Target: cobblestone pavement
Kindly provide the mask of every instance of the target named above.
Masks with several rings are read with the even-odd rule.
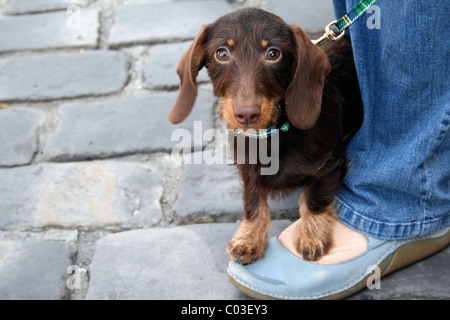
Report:
[[[167,120],[170,109],[176,99],[178,82],[175,70],[181,55],[203,25],[230,11],[243,6],[258,6],[279,14],[290,23],[299,23],[309,32],[321,30],[333,17],[331,1],[257,0],[237,1],[215,0],[190,1],[118,0],[0,0],[0,299],[248,299],[230,284],[226,275],[228,257],[224,252],[227,243],[238,226],[242,208],[240,183],[234,167],[222,165],[185,165],[180,157],[171,157],[170,151],[179,142],[170,140],[175,129],[185,129],[194,137],[193,145],[197,151],[209,144],[195,133],[195,120],[201,120],[202,130],[221,127],[213,113],[215,101],[205,72],[198,77],[201,84],[197,104],[189,118],[182,125],[172,126]],[[356,299],[449,299],[449,249],[383,279],[381,290],[366,290],[352,297]],[[272,234],[280,232],[296,215],[299,191],[284,200],[271,203],[274,220]],[[191,157],[202,156],[198,151]]]

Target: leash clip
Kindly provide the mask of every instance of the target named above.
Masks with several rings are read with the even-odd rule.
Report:
[[[345,29],[340,32],[336,24],[337,21],[332,21],[332,22],[328,24],[325,28],[325,32],[319,39],[313,40],[312,41],[315,45],[319,46],[329,40],[336,41],[343,37],[345,33]]]

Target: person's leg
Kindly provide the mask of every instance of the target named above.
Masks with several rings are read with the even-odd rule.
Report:
[[[449,63],[450,41],[447,34],[450,25],[448,21],[450,1],[409,1],[394,0],[377,2],[378,9],[372,13],[366,14],[350,27],[356,67],[364,105],[364,124],[349,145],[348,152],[351,163],[351,169],[338,196],[339,215],[342,222],[370,236],[386,239],[401,239],[430,234],[450,224],[450,97],[449,84],[450,74]],[[374,19],[379,19],[379,29],[369,29]],[[358,0],[347,0],[346,11],[354,6]]]
[[[450,52],[450,42],[446,33],[449,28],[447,16],[450,9],[450,1],[404,1],[377,1],[377,8],[364,15],[350,27],[356,66],[364,105],[364,123],[349,145],[350,171],[337,197],[336,204],[341,222],[336,223],[334,230],[334,247],[318,263],[326,263],[342,261],[364,252],[367,243],[363,234],[378,238],[389,239],[411,238],[432,233],[450,224],[450,137],[448,133],[450,125],[450,102],[448,52]],[[341,17],[359,1],[356,0],[334,1],[337,18]],[[293,228],[289,227],[279,237],[280,242],[291,251]]]

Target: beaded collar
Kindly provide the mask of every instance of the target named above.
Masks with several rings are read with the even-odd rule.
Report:
[[[258,139],[265,139],[276,134],[280,132],[287,132],[290,128],[290,124],[288,120],[285,120],[287,121],[278,128],[277,129],[277,125],[270,126],[269,128],[265,129],[261,129],[257,130],[251,129],[245,131],[242,129],[238,129],[237,128],[236,133],[243,135],[247,137]]]

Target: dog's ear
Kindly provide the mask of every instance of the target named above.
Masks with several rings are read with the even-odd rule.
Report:
[[[181,122],[188,116],[192,109],[197,96],[197,87],[196,80],[199,70],[203,68],[205,59],[204,55],[206,38],[207,38],[207,27],[202,27],[202,29],[188,49],[182,56],[177,69],[177,73],[180,79],[180,90],[178,98],[169,115],[169,119],[171,123],[176,124]]]
[[[293,63],[293,74],[291,82],[287,90],[285,102],[286,102],[286,111],[289,121],[296,127],[302,129],[309,129],[314,126],[320,114],[321,108],[324,79],[331,69],[330,64],[326,55],[322,50],[312,43],[310,39],[297,24],[291,27],[293,32],[296,46],[296,58]]]

